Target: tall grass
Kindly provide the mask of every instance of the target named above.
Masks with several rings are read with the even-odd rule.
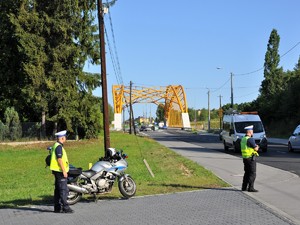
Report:
[[[180,156],[174,152],[161,145],[149,138],[119,133],[111,133],[111,146],[119,149],[123,149],[128,155],[129,168],[126,172],[132,175],[137,184],[137,191],[136,195],[148,195],[162,193],[166,193],[207,188],[214,188],[223,187],[228,185],[217,177],[194,162]],[[53,143],[46,143],[26,144],[18,146],[0,145],[0,163],[1,167],[0,174],[0,207],[9,207],[28,204],[48,204],[52,202],[54,180],[49,167],[45,169],[45,163],[44,159],[48,153],[45,148]],[[70,163],[77,167],[81,167],[88,170],[88,163],[95,163],[100,157],[104,155],[103,138],[97,140],[67,141],[65,147]],[[118,191],[117,185],[115,185],[113,192],[109,194],[100,196],[100,198],[111,198],[122,197]],[[152,170],[155,175],[153,179],[142,160],[146,159]]]

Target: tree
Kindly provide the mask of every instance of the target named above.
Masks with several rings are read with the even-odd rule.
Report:
[[[289,76],[289,80],[287,80],[287,86],[286,90],[284,94],[281,98],[281,102],[280,113],[282,117],[283,118],[287,121],[292,122],[294,127],[294,123],[298,124],[300,121],[300,91],[299,93],[300,85],[300,57],[298,61],[298,62],[295,66],[294,71],[286,71],[288,78]]]
[[[0,139],[1,141],[5,140],[5,139],[8,135],[9,134],[9,130],[7,126],[0,120]]]
[[[0,118],[3,118],[6,108],[15,105],[16,109],[23,104],[18,104],[18,99],[21,95],[21,91],[20,87],[22,87],[24,78],[20,72],[20,68],[22,63],[22,55],[18,51],[18,38],[14,34],[14,26],[10,20],[11,15],[17,15],[19,11],[20,0],[13,1],[0,1],[0,50],[0,89],[1,87],[0,96]]]
[[[294,68],[295,72],[298,73],[300,72],[300,55],[297,63]]]
[[[163,104],[159,104],[156,111],[156,121],[158,122],[165,121],[165,113],[164,106]]]
[[[204,121],[208,120],[208,110],[204,108],[203,109],[202,107],[201,112],[199,119],[200,121]]]
[[[193,108],[188,108],[188,112],[190,121],[195,121],[195,109]]]
[[[0,79],[1,87],[7,87],[7,94],[0,96],[0,108],[3,104],[2,109],[15,104],[22,113],[23,120],[39,120],[44,116],[55,124],[53,132],[57,129],[67,129],[71,131],[80,124],[84,124],[80,105],[85,98],[88,103],[85,107],[90,107],[89,112],[97,104],[98,98],[92,98],[92,90],[100,86],[100,75],[82,72],[86,60],[93,64],[99,64],[99,45],[94,15],[96,7],[96,2],[92,0],[79,0],[75,1],[65,0],[18,0],[16,4],[1,3],[0,7],[4,10],[0,15],[8,25],[1,24],[1,32],[8,35],[1,36],[5,45],[9,46],[8,41],[13,37],[14,48],[8,53],[0,53],[0,62],[8,63],[9,67],[5,71],[0,70]],[[5,55],[13,56],[11,62],[6,61]],[[14,101],[5,101],[5,99],[14,99]]]
[[[264,78],[265,78],[262,82],[261,88],[260,90],[261,94],[267,97],[270,97],[274,95],[278,89],[276,88],[280,88],[280,80],[278,76],[279,74],[278,68],[280,60],[280,57],[278,52],[279,48],[280,37],[278,34],[276,29],[273,29],[270,35],[269,40],[267,47],[267,51],[265,55],[264,72]]]
[[[20,6],[18,15],[11,15],[10,20],[15,27],[14,35],[18,38],[18,51],[22,57],[22,62],[19,73],[24,75],[23,84],[20,88],[22,94],[19,99],[26,104],[22,104],[22,108],[19,107],[19,110],[25,113],[24,116],[31,120],[36,121],[39,117],[43,117],[42,133],[45,138],[45,115],[48,110],[48,90],[47,84],[49,79],[45,70],[45,66],[48,60],[45,50],[47,45],[45,38],[43,36],[45,26],[44,21],[36,10],[35,4],[30,1],[23,1]]]
[[[18,114],[12,106],[11,108],[7,108],[5,112],[5,124],[8,129],[8,136],[10,140],[16,140],[22,136],[22,130]]]
[[[276,29],[273,29],[270,35],[267,47],[267,51],[265,55],[264,72],[264,79],[262,82],[260,90],[260,95],[257,100],[260,109],[261,115],[266,122],[266,123],[270,123],[271,121],[275,120],[278,115],[276,113],[280,107],[281,99],[285,90],[286,90],[287,84],[288,83],[284,81],[287,79],[286,75],[283,71],[282,67],[278,68],[280,60],[280,57],[278,53],[280,38],[278,34]]]
[[[61,129],[67,129],[73,132],[72,121],[74,117],[78,117],[78,107],[83,96],[92,95],[91,90],[100,85],[100,79],[98,75],[92,76],[83,72],[83,67],[86,60],[90,57],[93,63],[99,63],[98,45],[93,32],[96,32],[96,26],[92,24],[94,19],[90,12],[94,10],[96,6],[94,1],[46,0],[38,0],[38,6],[39,10],[45,18],[47,29],[44,36],[48,45],[46,51],[49,59],[46,66],[50,80],[49,85],[49,92],[51,96],[50,102],[52,111],[49,114],[49,120],[53,121]],[[53,133],[58,128],[55,125]],[[83,95],[78,94],[83,92]]]

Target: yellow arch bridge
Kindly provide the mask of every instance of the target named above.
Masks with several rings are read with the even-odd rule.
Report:
[[[181,85],[171,85],[164,87],[160,86],[156,87],[128,86],[120,85],[113,85],[112,92],[113,92],[114,110],[114,121],[115,129],[119,130],[122,129],[122,110],[126,107],[130,106],[130,101],[131,104],[140,103],[153,103],[157,105],[163,104],[164,106],[166,125],[170,127],[177,127],[190,128],[190,122],[188,112],[188,108],[186,99],[186,95],[184,89]]]

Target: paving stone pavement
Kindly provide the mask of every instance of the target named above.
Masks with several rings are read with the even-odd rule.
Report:
[[[116,225],[145,225],[149,224],[172,225],[178,225],[182,224],[187,225],[191,224],[212,225],[230,225],[272,225],[289,225],[294,224],[286,218],[277,214],[271,209],[240,191],[232,188],[226,188],[222,189],[209,189],[190,192],[185,192],[172,194],[137,197],[126,200],[103,200],[96,202],[81,201],[72,207],[76,212],[72,214],[57,214],[52,212],[54,206],[39,206],[25,207],[13,209],[0,209],[0,224],[7,225],[50,225],[57,225],[61,224],[68,225],[91,225],[95,224]]]

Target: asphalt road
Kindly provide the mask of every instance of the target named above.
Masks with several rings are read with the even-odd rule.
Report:
[[[225,151],[222,143],[219,139],[218,135],[211,134],[199,135],[184,131],[173,129],[168,130],[162,130],[146,132],[146,134],[154,139],[158,140],[161,138],[165,138],[169,139],[173,141],[177,139],[177,140],[182,141],[201,146],[207,149],[213,150],[236,156],[240,156],[240,153],[235,153],[232,151]],[[269,144],[268,151],[266,154],[261,152],[258,161],[260,163],[280,169],[291,172],[300,176],[300,151],[290,152],[287,151],[287,146],[278,144]]]

